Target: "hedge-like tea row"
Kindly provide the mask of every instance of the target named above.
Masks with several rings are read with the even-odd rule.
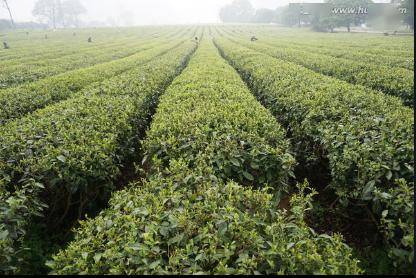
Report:
[[[46,59],[39,57],[37,61],[23,63],[13,64],[13,60],[7,60],[2,68],[0,72],[0,88],[16,87],[17,86],[28,82],[32,82],[46,77],[51,76],[71,70],[86,67],[105,62],[132,55],[140,50],[140,45],[138,45],[137,41],[127,39],[117,43],[113,43],[106,46],[102,46],[98,49],[92,49],[65,56],[57,57],[53,59]]]
[[[136,38],[141,39],[147,37],[154,37],[165,34],[172,33],[176,33],[179,29],[178,27],[172,28],[166,27],[162,28],[158,27],[144,27],[139,29],[135,28],[111,29],[81,29],[75,30],[43,31],[31,31],[29,36],[17,41],[12,35],[16,33],[9,34],[8,37],[11,48],[6,51],[0,50],[0,61],[18,60],[22,63],[35,60],[37,57],[52,58],[77,53],[73,50],[82,50],[88,48],[94,48],[99,47],[107,43],[129,38],[131,39]],[[92,44],[87,42],[88,36],[92,36],[93,40]],[[44,39],[46,34],[49,39]],[[75,31],[76,35],[72,36]]]
[[[200,174],[194,170],[190,171],[183,163],[173,161],[170,168],[171,176],[164,178],[157,178],[143,184],[139,183],[133,184],[131,190],[114,193],[109,207],[94,219],[81,222],[81,226],[77,231],[75,239],[66,249],[58,253],[48,265],[52,270],[52,274],[159,274],[243,274],[359,274],[358,262],[351,255],[351,249],[343,243],[340,236],[317,235],[304,223],[305,211],[310,208],[311,196],[303,196],[303,192],[293,197],[290,214],[278,209],[274,194],[270,194],[265,190],[255,190],[243,187],[233,182],[212,181],[209,175]]]
[[[217,39],[217,44],[225,58],[238,70],[257,96],[288,129],[294,141],[300,147],[295,151],[306,161],[317,160],[328,157],[332,180],[331,185],[344,203],[349,199],[373,200],[377,203],[382,198],[389,199],[387,194],[375,196],[376,188],[385,193],[390,189],[396,187],[394,180],[403,178],[408,182],[412,181],[414,172],[413,167],[413,110],[402,105],[398,99],[379,93],[372,93],[359,86],[354,86],[338,80],[321,75],[297,65],[276,59],[272,59],[267,55],[242,47],[223,39]],[[403,217],[405,222],[413,218],[412,214],[407,214]],[[374,210],[381,216],[380,206]]]
[[[303,220],[305,210],[309,208],[311,195],[303,196],[305,187],[301,187],[301,192],[292,199],[292,214],[279,210],[275,195],[267,193],[271,188],[259,190],[243,187],[234,182],[225,181],[229,178],[255,184],[249,165],[260,156],[267,158],[258,162],[256,180],[265,175],[262,167],[268,168],[273,160],[280,165],[272,175],[282,180],[285,156],[290,172],[289,156],[284,133],[272,117],[250,94],[244,84],[233,69],[223,61],[211,43],[203,42],[186,70],[174,82],[163,97],[144,146],[150,165],[149,181],[132,185],[130,190],[117,193],[112,198],[109,209],[102,212],[97,218],[82,222],[75,239],[67,249],[60,251],[49,264],[55,274],[275,274],[360,273],[356,260],[352,259],[350,248],[344,244],[339,236],[317,235],[306,226]],[[229,151],[234,157],[222,157],[224,151]],[[238,176],[237,171],[247,171],[247,175]],[[233,171],[225,170],[232,164]]]
[[[285,50],[288,48],[305,52],[331,56],[335,58],[341,58],[361,63],[363,63],[383,66],[390,67],[398,67],[414,71],[414,57],[406,56],[400,56],[402,57],[395,56],[379,55],[362,53],[361,49],[341,49],[343,48],[334,49],[331,44],[327,45],[325,48],[314,45],[309,44],[294,45],[290,40],[283,42],[280,40],[265,39],[267,40],[260,39],[267,44]]]
[[[356,62],[340,58],[336,58],[297,50],[285,49],[281,49],[277,47],[272,47],[259,43],[252,43],[238,39],[236,40],[238,43],[260,52],[265,53],[273,57],[298,64],[314,71],[346,81],[353,84],[358,84],[375,90],[379,90],[387,94],[399,97],[406,105],[413,106],[414,92],[414,72],[412,71],[400,68],[392,68],[384,66],[377,66],[369,64]]]
[[[126,57],[134,54],[145,49],[135,41],[126,41],[119,44],[114,44],[85,52],[79,52],[75,54],[48,60],[44,60],[41,58],[35,62],[26,64],[8,65],[4,65],[4,69],[0,73],[0,87],[5,89],[18,86],[29,82],[33,82],[44,78],[80,68],[84,68]],[[141,43],[146,43],[145,41]]]
[[[368,183],[379,185],[385,182],[399,178],[404,178],[410,182],[413,175],[412,163],[413,159],[413,110],[404,106],[396,98],[377,93],[372,93],[359,86],[354,86],[344,82],[318,74],[296,65],[276,59],[272,59],[267,55],[242,47],[220,38],[218,44],[224,55],[238,70],[249,83],[253,90],[262,101],[289,129],[294,137],[303,138],[310,137],[311,143],[315,142],[325,146],[329,156],[334,152],[331,166],[334,183],[348,189],[350,196],[357,198],[359,194],[351,188],[355,185],[360,190]]]
[[[73,98],[48,107],[21,119],[9,123],[0,129],[1,138],[0,147],[0,191],[0,220],[0,234],[7,236],[0,238],[2,242],[15,240],[17,245],[20,237],[24,234],[24,230],[16,232],[16,227],[24,227],[30,218],[20,216],[38,214],[41,206],[33,206],[34,202],[39,203],[39,195],[49,206],[48,214],[57,217],[65,216],[69,207],[78,202],[82,204],[97,197],[104,198],[114,189],[113,182],[120,174],[121,167],[135,149],[138,138],[149,121],[150,109],[155,107],[158,96],[185,65],[188,58],[195,47],[195,43],[187,42],[145,65],[114,78]],[[18,263],[14,255],[4,250],[0,256],[1,268]],[[29,196],[23,196],[27,202],[20,197],[27,191],[31,191]],[[0,246],[14,247],[3,243]],[[19,207],[15,208],[16,203]]]
[[[168,36],[170,34],[176,34],[178,30],[175,32],[172,30],[151,29],[147,30],[141,30],[141,34],[131,34],[125,31],[121,33],[117,32],[106,32],[102,30],[94,32],[94,41],[92,44],[87,42],[87,36],[80,34],[78,36],[74,36],[71,34],[66,34],[65,37],[60,40],[52,39],[48,41],[44,39],[40,41],[28,38],[27,42],[30,49],[15,46],[16,42],[12,41],[10,42],[14,47],[8,50],[15,50],[20,56],[9,55],[8,57],[0,56],[1,61],[7,66],[11,65],[36,63],[40,61],[48,60],[65,57],[75,54],[86,52],[92,50],[99,50],[104,47],[111,45],[119,44],[119,42],[125,42],[140,41],[153,38],[156,34],[160,33],[164,36]]]
[[[322,48],[329,48],[355,51],[359,49],[362,54],[382,55],[398,57],[412,57],[414,48],[413,45],[413,36],[396,36],[386,37],[379,34],[374,34],[364,33],[360,34],[356,33],[334,33],[330,34],[328,33],[310,32],[310,30],[298,30],[291,28],[281,28],[262,26],[246,26],[242,27],[236,26],[229,27],[223,26],[220,30],[226,30],[233,29],[234,33],[245,33],[250,35],[257,34],[266,35],[268,38],[289,39],[296,45],[312,44],[315,46]]]
[[[216,176],[222,179],[232,179],[241,184],[254,183],[260,185],[268,184],[279,189],[286,187],[288,177],[292,175],[294,161],[288,150],[288,143],[285,139],[285,132],[276,122],[273,116],[255,100],[236,72],[214,52],[213,47],[204,46],[191,61],[189,66],[183,73],[169,88],[164,96],[152,123],[152,128],[148,133],[144,145],[146,161],[153,170],[159,172],[169,165],[169,160],[183,158],[191,167],[210,162],[206,166],[214,169]],[[206,67],[202,61],[211,66]]]
[[[68,72],[52,77],[15,88],[11,88],[0,92],[0,123],[4,123],[12,119],[21,117],[26,114],[48,105],[65,99],[84,88],[88,91],[90,83],[98,82],[122,73],[148,61],[157,56],[162,54],[172,48],[172,44],[163,44],[163,42],[157,42],[147,45],[148,50],[141,52],[129,57],[83,69]],[[176,43],[180,43],[179,38]],[[98,83],[92,85],[96,87]]]
[[[94,66],[94,65],[126,57],[153,47],[155,46],[149,43],[153,41],[147,37],[143,39],[126,39],[118,41],[118,42],[105,45],[97,49],[93,47],[85,51],[80,50],[76,53],[71,55],[63,56],[52,59],[44,59],[43,57],[39,57],[33,62],[18,63],[17,65],[10,65],[5,63],[4,67],[0,72],[0,88],[14,87],[28,82],[32,82],[40,79],[66,72],[72,70]],[[168,41],[174,39],[167,36],[164,39]]]
[[[274,47],[277,47],[281,50],[289,49],[318,54],[327,55],[337,58],[342,58],[362,63],[392,67],[398,67],[411,70],[414,70],[414,58],[412,53],[408,53],[400,56],[387,55],[391,53],[377,54],[368,53],[364,52],[367,48],[374,49],[372,42],[361,41],[359,48],[349,47],[346,44],[348,40],[344,39],[343,41],[333,42],[327,37],[317,40],[313,37],[315,39],[304,38],[301,34],[283,35],[281,34],[277,37],[271,36],[270,31],[261,30],[260,28],[253,28],[252,32],[249,28],[238,30],[238,36],[241,37],[249,38],[253,31],[261,42]],[[398,53],[397,41],[394,41],[394,48],[393,53]],[[222,28],[228,35],[232,35],[226,28]],[[324,41],[324,45],[322,45],[322,41]],[[313,32],[314,36],[317,34]],[[350,37],[355,39],[357,37]]]

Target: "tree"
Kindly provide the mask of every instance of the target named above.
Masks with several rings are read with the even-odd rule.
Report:
[[[288,26],[292,26],[297,24],[299,15],[299,13],[297,13],[289,6],[284,6],[276,9],[275,14],[276,14],[275,18],[275,22]]]
[[[312,29],[316,31],[323,32],[325,32],[330,31],[331,33],[334,32],[334,28],[338,26],[339,26],[339,22],[336,18],[332,17],[325,17],[321,19],[319,17],[315,17],[312,21]]]
[[[270,23],[274,21],[276,16],[276,11],[269,9],[257,9],[253,18],[253,22],[260,23]]]
[[[220,11],[220,18],[222,22],[246,23],[251,22],[255,13],[255,10],[251,4],[249,0],[235,0],[232,4],[224,6]]]
[[[80,15],[86,12],[86,10],[79,0],[67,0],[63,2],[60,0],[38,0],[35,4],[32,14],[37,17],[42,21],[46,20],[48,24],[54,28],[57,28],[59,24],[64,27],[68,26],[72,26],[79,27],[79,15]]]
[[[32,14],[40,19],[41,21],[46,20],[49,25],[56,29],[59,20],[62,19],[61,1],[59,0],[38,0],[35,4],[35,6],[32,12]]]
[[[8,11],[10,18],[11,23],[14,28],[15,26],[15,25],[12,14],[10,8],[8,4],[8,1],[7,0],[3,0],[4,5],[5,7]]]
[[[70,26],[79,27],[79,16],[87,12],[86,8],[85,8],[79,0],[67,0],[62,3],[62,12],[64,16],[64,20],[65,24]]]

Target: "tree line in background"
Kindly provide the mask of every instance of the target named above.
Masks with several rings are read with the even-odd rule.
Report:
[[[0,19],[0,30],[13,29],[11,28],[22,29],[45,29],[49,27],[45,24],[43,24],[35,22],[13,22],[10,20],[4,19]]]
[[[80,23],[79,16],[87,12],[86,8],[82,4],[79,0],[38,0],[35,4],[32,14],[40,20],[40,22],[47,24],[49,27],[53,27],[55,29],[59,27],[79,27]]]
[[[10,20],[6,20],[0,19],[0,29],[17,28],[26,28],[30,29],[41,28],[55,28],[80,27],[80,21],[79,16],[87,12],[87,10],[79,0],[36,0],[32,14],[36,17],[39,22],[15,22],[12,12],[9,5],[10,0],[1,0],[2,5],[8,12]]]
[[[288,26],[301,25],[304,23],[311,26],[318,31],[332,31],[338,27],[346,27],[349,32],[352,26],[358,26],[369,22],[369,17],[364,15],[355,14],[345,15],[334,15],[329,12],[323,13],[322,6],[314,4],[309,6],[309,10],[304,10],[304,6],[308,6],[308,4],[294,4],[273,9],[255,9],[252,5],[249,0],[234,0],[234,2],[221,8],[219,16],[222,22],[227,23],[275,23]],[[32,14],[38,19],[39,23],[32,22],[20,23],[15,24],[9,2],[15,0],[0,0],[3,7],[7,10],[10,17],[10,21],[4,20],[0,20],[0,29],[6,29],[11,27],[18,28],[44,28],[48,27],[53,28],[80,27],[80,16],[88,11],[79,0],[37,0],[33,9]],[[414,0],[391,0],[391,3],[408,11],[400,17],[395,14],[381,10],[378,14],[382,14],[382,23],[373,20],[371,24],[377,24],[380,26],[397,26],[401,24],[405,24],[412,29],[414,29]],[[367,7],[371,4],[373,4],[373,0],[324,0],[324,2],[340,8],[347,7]]]
[[[274,23],[288,26],[301,25],[303,24],[310,25],[317,31],[332,31],[338,27],[346,27],[349,32],[352,26],[359,26],[366,23],[386,27],[402,25],[406,25],[412,29],[414,28],[414,0],[391,0],[391,4],[406,10],[406,14],[400,15],[391,12],[393,5],[375,5],[373,11],[373,17],[361,14],[351,14],[339,15],[331,13],[330,10],[325,10],[325,7],[336,7],[340,8],[357,7],[368,8],[370,4],[374,4],[372,0],[324,0],[325,4],[331,4],[326,6],[317,4],[292,4],[274,9],[255,9],[252,5],[249,0],[235,0],[234,2],[221,8],[219,16],[222,22],[227,23]],[[308,9],[303,8],[307,5]]]

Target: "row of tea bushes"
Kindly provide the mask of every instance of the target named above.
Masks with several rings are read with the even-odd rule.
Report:
[[[48,265],[52,270],[51,274],[120,274],[137,275],[150,274],[154,275],[215,274],[355,274],[362,273],[357,265],[358,261],[352,257],[350,248],[344,243],[339,235],[330,236],[315,234],[304,222],[305,212],[310,209],[311,195],[305,195],[302,190],[292,198],[290,212],[282,211],[277,206],[275,195],[271,194],[266,189],[260,190],[244,187],[232,181],[226,182],[216,180],[212,175],[201,173],[210,169],[190,170],[185,162],[172,161],[169,169],[170,175],[166,177],[158,177],[145,182],[132,184],[130,189],[113,194],[108,210],[104,210],[97,218],[80,222],[81,226],[76,232],[75,240],[65,249],[59,252]]]
[[[414,71],[414,57],[409,55],[405,56],[395,56],[381,55],[362,53],[361,49],[345,49],[341,48],[335,49],[329,45],[324,48],[314,45],[309,44],[303,45],[293,45],[293,43],[289,41],[283,43],[279,40],[264,39],[266,44],[285,49],[290,48],[296,50],[304,51],[305,52],[331,56],[335,58],[341,58],[361,63],[371,64],[375,66],[379,65],[389,67],[397,67]]]
[[[361,43],[359,48],[355,48],[346,46],[345,41],[341,42],[331,42],[327,37],[323,46],[322,40],[318,41],[306,39],[300,36],[297,38],[291,37],[271,36],[270,32],[263,31],[254,29],[258,39],[268,45],[282,49],[282,50],[287,49],[299,50],[305,52],[332,56],[332,57],[345,59],[363,63],[393,67],[398,67],[411,70],[414,70],[414,56],[411,52],[398,56],[392,56],[396,52],[380,54],[367,53],[364,51],[368,48],[372,48],[372,44],[368,42]],[[239,37],[244,37],[249,38],[251,33],[246,30],[247,29],[242,29],[237,32]],[[221,29],[229,35],[233,35],[226,29]],[[397,51],[397,43],[394,44],[395,50],[393,51]]]
[[[43,61],[30,64],[20,64],[13,66],[5,66],[5,70],[0,71],[0,88],[3,90],[16,87],[25,84],[70,71],[85,68],[130,56],[145,49],[138,47],[136,43],[131,44],[113,45],[111,47],[98,50],[94,50],[89,53],[79,53],[60,58],[47,61]],[[116,47],[119,50],[115,50]]]
[[[164,95],[144,144],[146,161],[150,168],[157,172],[163,171],[172,159],[185,159],[190,166],[205,166],[214,169],[216,177],[223,179],[232,179],[241,184],[256,184],[260,186],[267,184],[281,190],[287,188],[288,178],[293,175],[294,160],[289,151],[289,144],[285,137],[285,132],[276,122],[274,118],[251,94],[235,71],[219,57],[212,47],[204,45],[181,76],[169,87],[168,93]],[[210,161],[208,165],[198,165]],[[202,65],[204,60],[209,67]]]
[[[53,59],[44,59],[40,56],[36,62],[26,63],[19,63],[16,65],[5,65],[0,72],[0,88],[5,89],[18,86],[27,83],[32,82],[51,76],[66,72],[72,70],[89,67],[98,64],[103,63],[122,58],[132,55],[142,50],[140,45],[136,42],[130,42],[123,42],[119,44],[113,44],[96,50],[92,50],[85,52],[79,52],[74,54]]]
[[[272,59],[267,55],[243,47],[224,39],[217,39],[216,42],[224,57],[236,68],[258,98],[278,119],[289,130],[294,144],[299,147],[294,151],[305,161],[321,161],[325,158],[329,160],[329,168],[332,180],[330,184],[335,190],[343,203],[354,200],[374,201],[374,212],[381,218],[383,207],[390,200],[388,190],[398,188],[394,180],[403,179],[408,182],[413,181],[413,139],[413,110],[404,106],[397,98],[374,92],[369,92],[360,86],[355,86],[339,80],[321,75],[297,65],[277,59]],[[405,213],[401,222],[413,222],[413,213]],[[395,248],[403,247],[399,239]],[[409,246],[404,246],[403,250],[411,251]],[[386,194],[375,194],[380,191]],[[402,238],[408,236],[402,234]]]
[[[279,47],[274,47],[268,46],[262,43],[251,43],[246,40],[236,39],[237,43],[279,59],[295,63],[303,66],[316,72],[336,78],[354,84],[358,84],[375,90],[379,90],[386,94],[400,97],[405,105],[413,106],[414,90],[414,72],[412,71],[400,68],[392,68],[383,66],[357,62],[344,59],[297,50],[293,50],[289,48],[280,49]]]
[[[55,59],[79,53],[88,52],[91,50],[99,50],[108,46],[119,44],[121,42],[128,43],[134,41],[143,41],[152,39],[154,35],[159,34],[163,36],[168,36],[171,34],[176,34],[166,30],[162,33],[158,30],[146,30],[141,35],[123,34],[123,36],[109,36],[101,39],[95,38],[99,40],[92,44],[86,43],[86,38],[75,42],[74,42],[69,39],[72,37],[69,33],[64,40],[58,42],[52,41],[46,42],[28,41],[30,46],[28,49],[22,48],[15,50],[21,55],[8,55],[10,56],[2,55],[0,57],[1,61],[8,66],[20,64],[28,64],[40,62],[50,59]],[[37,47],[34,47],[35,43]],[[32,52],[36,51],[36,53]]]
[[[22,63],[36,59],[36,57],[45,57],[52,58],[70,54],[77,49],[81,50],[91,48],[95,48],[110,43],[128,38],[133,39],[140,39],[160,36],[170,33],[177,33],[181,28],[167,28],[153,27],[149,28],[145,27],[138,29],[131,29],[123,28],[123,30],[105,29],[97,30],[79,29],[75,31],[66,30],[60,30],[56,32],[37,32],[27,38],[21,40],[17,40],[10,34],[5,35],[5,39],[10,43],[11,48],[6,51],[0,50],[0,61],[6,62],[10,60],[18,59]],[[93,36],[94,42],[91,44],[86,41],[89,36]],[[44,39],[46,34],[49,39]],[[74,31],[77,35],[73,36]]]
[[[361,53],[366,54],[381,56],[408,57],[413,57],[414,48],[413,45],[413,36],[396,36],[386,37],[380,34],[374,34],[364,33],[360,34],[356,33],[325,33],[311,32],[308,30],[298,30],[291,28],[262,27],[257,26],[245,27],[241,28],[237,26],[229,27],[223,27],[219,28],[226,31],[232,28],[235,34],[241,33],[244,34],[255,34],[264,35],[270,38],[274,38],[291,40],[294,45],[313,45],[320,48],[329,48],[355,51],[359,50]]]
[[[82,222],[74,240],[68,247],[57,254],[48,264],[54,274],[280,274],[355,274],[360,273],[356,260],[352,258],[350,248],[344,244],[339,236],[318,235],[305,225],[304,214],[309,207],[312,195],[305,195],[306,185],[300,186],[300,192],[292,198],[291,213],[278,209],[278,192],[284,188],[293,163],[282,128],[276,123],[271,114],[260,105],[250,93],[238,75],[219,55],[212,43],[204,40],[186,70],[174,82],[163,96],[143,148],[148,157],[144,162],[149,167],[148,180],[132,184],[131,189],[114,194],[109,207],[96,218]],[[254,189],[249,185],[262,186],[262,189]],[[268,182],[275,187],[264,187]],[[248,186],[242,187],[236,180]]]
[[[153,41],[147,37],[141,40],[137,39],[125,39],[118,42],[100,46],[99,48],[93,48],[83,51],[80,48],[76,53],[69,55],[59,56],[52,59],[47,59],[43,57],[37,57],[35,61],[29,62],[19,62],[15,65],[9,65],[14,60],[8,60],[9,63],[4,63],[4,67],[0,71],[0,88],[4,88],[15,87],[22,84],[35,81],[72,70],[90,67],[102,63],[108,62],[130,56],[150,48],[149,44]],[[170,41],[175,39],[168,35],[158,40],[163,40]],[[177,34],[177,37],[184,36],[183,31],[182,34]]]
[[[100,82],[138,66],[172,49],[172,45],[177,45],[183,42],[184,38],[174,40],[171,45],[161,41],[148,44],[144,48],[145,50],[129,57],[83,69],[68,72],[15,88],[11,88],[0,92],[0,123],[3,124],[13,119],[22,117],[28,113],[68,98],[75,93],[83,89],[88,91],[90,85],[95,86]]]
[[[40,202],[46,203],[50,209],[46,211],[49,217],[63,220],[69,209],[79,208],[82,213],[82,204],[92,204],[95,198],[104,199],[113,191],[115,179],[120,176],[122,167],[136,149],[139,138],[148,124],[150,113],[156,106],[158,97],[180,71],[184,68],[189,57],[195,48],[195,43],[187,42],[163,55],[147,63],[79,94],[70,99],[48,107],[18,120],[13,121],[0,128],[1,139],[0,148],[0,208],[0,235],[0,245],[3,249],[0,256],[0,264],[3,272],[8,273],[18,271],[19,261],[19,242],[25,233],[24,227],[37,215],[41,213],[43,208]]]

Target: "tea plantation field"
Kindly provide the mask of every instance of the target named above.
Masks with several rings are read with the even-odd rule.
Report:
[[[374,34],[317,33],[304,29],[259,25],[211,25],[59,30],[55,31],[16,31],[0,35],[10,48],[0,50],[0,274],[412,274],[414,259],[414,36],[386,36]]]

